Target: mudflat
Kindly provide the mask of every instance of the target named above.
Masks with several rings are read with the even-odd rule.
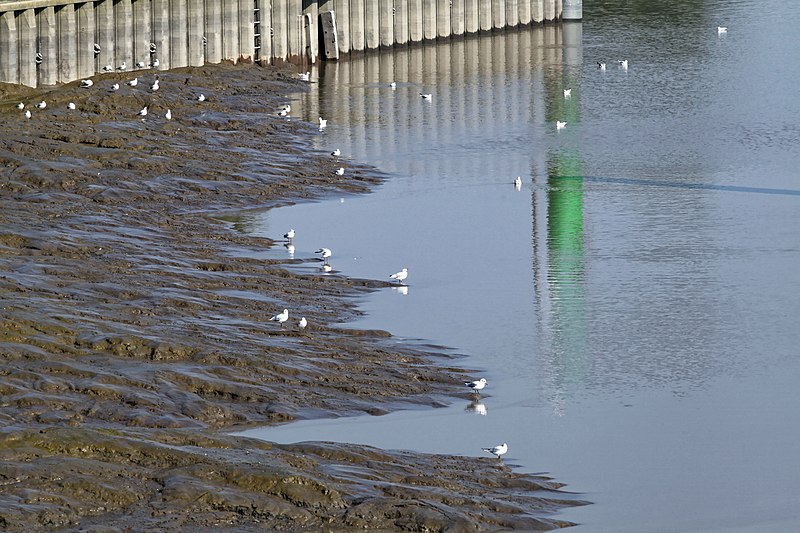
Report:
[[[220,66],[97,76],[89,89],[76,82],[47,91],[0,85],[0,356],[0,529],[7,531],[281,530],[286,531],[423,531],[544,530],[571,525],[551,517],[555,510],[579,503],[559,492],[560,484],[546,477],[518,474],[498,460],[423,454],[328,443],[280,445],[228,435],[231,429],[311,418],[366,413],[379,415],[408,404],[438,406],[463,393],[464,370],[450,356],[431,347],[398,345],[388,332],[353,330],[340,325],[357,313],[358,298],[389,283],[302,272],[288,267],[315,259],[269,260],[258,256],[275,241],[238,232],[230,214],[238,210],[274,207],[338,192],[366,193],[384,178],[377,170],[350,162],[347,177],[334,172],[339,163],[310,147],[315,125],[276,115],[287,94],[306,89],[286,67]],[[286,307],[291,319],[282,327],[268,319]],[[310,324],[302,332],[295,324],[302,315]],[[32,112],[29,119],[15,106],[20,101]],[[159,91],[149,90],[158,73]]]

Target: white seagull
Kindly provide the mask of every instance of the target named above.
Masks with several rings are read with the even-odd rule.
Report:
[[[146,66],[145,62],[141,61],[135,64],[136,68],[142,69],[146,67]]]
[[[83,88],[88,88],[92,86],[93,84],[93,80],[89,79],[84,79],[86,80],[81,80],[80,87]]]
[[[118,91],[120,87],[118,83],[116,83],[112,85],[110,89],[112,92],[117,91]]]
[[[157,77],[151,86],[151,91],[157,91],[159,88],[159,81]]]
[[[21,110],[25,108],[25,104],[20,102],[16,105],[17,109]]]
[[[597,62],[597,64],[598,68],[602,71],[605,71],[606,69],[606,63],[604,62]]]
[[[344,175],[345,171],[344,167],[339,167],[335,172],[338,176]]]
[[[284,309],[281,313],[275,315],[268,320],[272,321],[276,321],[280,323],[281,327],[283,327],[283,324],[287,321],[289,317],[289,313],[288,309]]]
[[[42,109],[46,108],[47,105],[45,101],[42,101],[37,104],[36,105],[37,108]]]
[[[484,377],[479,380],[475,381],[464,381],[464,385],[470,388],[476,394],[486,386],[487,381]]]
[[[568,122],[556,121],[556,124],[557,130],[563,129],[566,127],[567,123]]]
[[[428,93],[419,93],[423,100],[428,100],[428,101],[432,100],[432,94]]]
[[[172,118],[172,116],[171,109],[168,109],[165,115],[166,120],[171,120]]]
[[[135,78],[127,82],[127,85],[134,87],[138,85],[138,77]]]
[[[621,68],[625,70],[629,69],[628,68],[628,60],[619,60],[618,62]]]
[[[306,82],[310,81],[310,72],[306,72],[305,73],[301,73],[300,72],[299,77],[301,81],[306,81]]]
[[[319,117],[319,128],[322,129],[326,127],[327,125],[327,119],[323,119],[322,117]]]
[[[108,64],[109,65],[104,66],[102,70],[105,72],[112,72],[113,70],[113,69],[112,65]]]
[[[407,268],[403,268],[400,272],[395,273],[389,276],[389,278],[394,279],[395,279],[401,284],[406,279],[408,275],[408,271]]]
[[[160,62],[158,58],[155,58],[151,64],[152,69],[153,68],[156,68],[160,66]]]
[[[389,87],[394,90],[395,88],[396,90],[397,85],[395,81],[393,81],[389,83]]]
[[[504,444],[499,445],[489,448],[482,448],[482,450],[492,454],[496,455],[498,459],[503,455],[507,453],[508,447],[506,443],[502,443]]]
[[[331,152],[331,156],[338,157],[342,154],[341,153],[340,148],[339,150],[338,148]]]
[[[197,101],[202,102],[206,100],[206,98],[204,94],[200,94],[197,98]]]
[[[281,117],[285,117],[288,116],[288,112],[284,109],[282,109],[276,114]]]
[[[518,176],[514,181],[514,185],[517,190],[520,190],[522,186],[522,181],[520,176]]]
[[[567,99],[571,97],[571,88],[568,88],[563,90],[563,94],[565,99]]]
[[[289,240],[287,241],[292,241],[295,236],[295,231],[293,228],[283,235],[284,239]]]
[[[68,109],[71,110],[75,110],[76,108],[76,104],[73,102],[69,102],[67,106]]]
[[[320,254],[322,259],[325,264],[327,264],[327,260],[332,256],[332,252],[330,249],[326,248],[322,248],[318,250],[314,253]]]
[[[27,119],[30,119],[32,115],[30,110],[26,110],[24,114]]]
[[[308,322],[306,318],[304,317],[302,317],[298,323],[298,328],[299,326],[300,330],[304,330],[307,326]]]
[[[141,109],[138,113],[138,115],[143,117],[147,115],[148,113],[148,109],[146,105],[145,107]]]
[[[717,28],[718,35],[727,33],[728,28],[727,27],[719,26]]]
[[[127,67],[125,62],[122,63],[122,64],[117,67],[117,70],[123,71],[126,70]]]

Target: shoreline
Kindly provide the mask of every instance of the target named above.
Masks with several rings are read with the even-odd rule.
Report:
[[[219,214],[317,199],[335,192],[366,193],[383,179],[377,170],[353,164],[354,174],[343,179],[334,174],[335,161],[308,150],[312,126],[274,116],[288,93],[304,89],[287,68],[220,65],[159,72],[162,89],[157,93],[123,86],[133,74],[96,76],[93,90],[80,89],[77,82],[46,92],[2,85],[0,111],[9,128],[0,137],[3,174],[0,184],[0,280],[4,298],[0,347],[3,359],[2,475],[8,481],[0,496],[0,526],[9,531],[38,531],[80,528],[220,530],[246,531],[280,527],[289,531],[424,528],[443,530],[456,524],[463,530],[550,529],[571,524],[546,518],[560,508],[581,502],[559,500],[558,484],[546,478],[517,474],[493,460],[384,451],[368,447],[314,443],[280,445],[226,435],[220,431],[295,420],[363,413],[378,415],[408,403],[435,406],[459,396],[464,371],[443,354],[387,342],[388,332],[346,329],[340,324],[356,314],[359,295],[391,285],[380,281],[302,274],[282,267],[308,260],[261,260],[254,258],[275,241],[235,233]],[[281,330],[267,319],[285,306],[310,318],[309,331]],[[37,102],[45,94],[49,107],[26,120],[11,101]],[[146,104],[151,112],[143,122],[136,114]],[[116,81],[124,87],[112,93],[106,88]],[[146,84],[155,73],[142,71],[140,77]],[[205,103],[195,101],[200,91],[209,98]],[[171,108],[173,121],[162,117]]]

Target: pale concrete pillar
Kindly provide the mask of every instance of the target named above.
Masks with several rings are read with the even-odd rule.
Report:
[[[492,29],[499,29],[504,28],[506,23],[505,16],[506,12],[505,7],[506,0],[491,0],[492,18]]]
[[[272,0],[272,43],[273,57],[278,60],[285,61],[288,56],[288,30],[287,26],[288,16],[288,0]]]
[[[380,10],[379,8],[380,0],[365,0],[364,4],[365,12],[365,49],[375,49],[379,47],[380,43]]]
[[[187,11],[187,0],[170,0],[170,62],[172,68],[188,66]]]
[[[578,21],[582,20],[582,0],[563,0],[562,5],[562,19],[566,21]]]
[[[520,24],[525,25],[529,25],[531,22],[531,5],[530,0],[518,0],[518,19]]]
[[[187,63],[191,66],[202,66],[205,62],[205,50],[206,46],[203,42],[203,36],[207,39],[205,23],[205,4],[204,0],[188,0],[187,11]]]
[[[97,71],[94,49],[94,45],[96,42],[96,30],[94,8],[94,4],[90,2],[76,5],[76,18],[78,37],[77,78],[84,78],[92,76]]]
[[[492,6],[493,0],[479,0],[479,31],[490,31],[492,28]]]
[[[159,69],[164,70],[171,68],[170,37],[170,12],[168,0],[151,0],[152,22],[152,41],[156,46],[156,51],[154,57],[159,59]]]
[[[272,63],[272,2],[269,0],[258,0],[260,15],[261,47],[259,55],[260,59],[263,63]]]
[[[301,16],[302,14],[302,0],[288,0],[288,19],[287,23],[288,33],[288,55],[290,60],[296,60],[302,57],[304,49],[302,42],[302,34],[301,30],[303,25]]]
[[[39,43],[38,50],[42,55],[42,62],[38,65],[37,74],[37,81],[38,85],[55,85],[58,80],[58,58],[57,25],[54,6],[39,9],[37,16],[37,24],[39,36]]]
[[[349,0],[334,0],[334,9],[336,21],[336,25],[338,49],[341,54],[349,53],[350,49],[350,13]]]
[[[223,26],[222,5],[220,0],[205,0],[204,11],[205,22],[203,35],[207,38],[203,53],[206,61],[216,64],[221,62],[223,57]],[[267,27],[267,38],[269,38],[269,32],[271,28]],[[200,39],[202,46],[202,35]]]
[[[363,51],[365,48],[365,35],[364,31],[365,11],[365,0],[350,0],[350,43],[351,51]]]
[[[451,30],[453,35],[459,36],[465,34],[465,0],[452,0],[451,9]]]
[[[436,7],[437,10],[436,15],[436,32],[438,38],[448,38],[451,33],[451,11],[450,0],[436,0]]]
[[[465,32],[468,34],[476,33],[480,30],[479,13],[480,13],[479,0],[465,0],[464,6],[465,14]]]
[[[409,38],[408,15],[408,0],[394,0],[394,36],[395,44],[404,45],[408,42]]]
[[[556,0],[544,0],[544,21],[553,21],[555,17],[556,5]]]
[[[319,15],[320,11],[319,6],[316,0],[304,0],[303,5],[303,14],[310,16],[312,26],[308,28],[309,34],[304,40],[306,48],[305,52],[313,58],[319,57],[320,53],[320,49],[319,45],[320,41]],[[307,17],[305,27],[309,19]]]
[[[223,60],[237,61],[239,55],[239,11],[238,0],[222,0],[222,55]],[[286,0],[281,0],[285,6]]]
[[[96,72],[102,72],[103,67],[110,65],[112,68],[116,66],[115,59],[115,43],[114,39],[115,33],[113,2],[112,0],[104,0],[94,5],[94,10],[96,30],[96,41],[100,48],[100,52],[96,58],[95,69]]]
[[[78,42],[77,25],[74,4],[68,4],[60,6],[56,12],[58,39],[58,60],[57,77],[59,83],[67,83],[76,79],[78,67],[78,47],[77,49]]]
[[[380,36],[380,46],[384,48],[389,48],[393,46],[395,42],[394,27],[394,19],[396,15],[395,10],[394,0],[379,0],[380,22],[380,26],[379,30]]]
[[[124,61],[129,71],[134,68],[133,47],[133,16],[131,0],[117,0],[114,6],[115,16],[115,55],[118,66]]]
[[[252,61],[254,53],[254,25],[253,21],[254,13],[254,0],[239,0],[239,50],[237,55],[237,59],[243,59],[247,61]]]
[[[518,0],[505,0],[506,5],[506,9],[505,20],[506,27],[515,27],[519,25],[519,13]],[[526,1],[528,0],[521,0]]]
[[[133,4],[133,52],[134,64],[138,62],[144,62],[148,69],[151,61],[149,47],[152,35],[152,27],[151,23],[152,19],[151,7],[149,1],[143,0],[135,0]]]
[[[37,87],[37,67],[35,61],[37,51],[38,31],[36,21],[35,13],[33,9],[28,9],[20,12],[17,17],[17,31],[19,46],[18,52],[19,78],[19,83],[32,87]]]
[[[539,23],[543,22],[544,18],[544,4],[545,0],[531,0],[532,20],[534,22]]]
[[[423,38],[426,40],[431,40],[436,38],[437,34],[437,0],[422,0],[422,6]]]
[[[17,24],[14,11],[7,11],[0,13],[0,58],[4,58],[0,65],[0,82],[9,83],[19,83],[19,58],[18,54],[19,44],[18,39]]]
[[[423,20],[423,11],[422,4],[423,0],[407,0],[407,6],[409,34],[409,38],[410,42],[420,42],[424,39]]]

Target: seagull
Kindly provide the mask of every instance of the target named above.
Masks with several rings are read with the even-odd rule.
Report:
[[[331,152],[331,156],[335,157],[339,157],[341,154],[340,148],[339,150],[338,148]]]
[[[514,185],[517,190],[520,190],[522,186],[522,181],[520,176],[518,176],[514,181]]]
[[[319,117],[319,128],[322,129],[326,127],[327,125],[327,119],[323,119],[322,117]]]
[[[395,81],[393,81],[389,83],[389,87],[394,90],[395,88],[396,90],[397,85]]]
[[[136,68],[142,69],[146,67],[146,66],[145,62],[141,61],[135,64]]]
[[[298,328],[299,326],[300,330],[304,330],[307,326],[308,322],[306,318],[304,317],[302,317],[298,323]]]
[[[408,275],[408,271],[407,268],[403,268],[401,271],[396,273],[389,276],[390,279],[395,279],[401,284],[406,279]]]
[[[46,108],[47,105],[45,101],[42,101],[37,104],[36,105],[37,108],[42,109]]]
[[[605,71],[606,69],[606,63],[604,62],[597,62],[597,64],[598,68],[602,71]]]
[[[284,239],[289,240],[287,241],[292,241],[295,236],[295,231],[293,228],[283,235]]]
[[[26,110],[24,114],[24,116],[28,119],[30,119],[32,115],[30,110]]]
[[[327,264],[327,262],[328,258],[332,256],[332,252],[330,249],[326,248],[322,248],[318,250],[314,253],[321,254],[321,258],[322,258],[324,263]]]
[[[206,98],[204,94],[200,94],[197,98],[197,101],[202,102],[206,100]]]
[[[16,105],[17,109],[21,110],[25,108],[25,104],[20,102]]]
[[[99,44],[95,43],[93,47],[93,50],[94,54],[98,54],[101,52],[101,48]]]
[[[728,28],[727,27],[719,26],[717,28],[718,35],[727,33]]]
[[[105,72],[112,72],[113,70],[113,69],[112,65],[108,64],[109,65],[104,66],[102,70]]]
[[[472,389],[473,393],[478,394],[480,390],[481,390],[487,385],[487,381],[484,377],[479,380],[475,381],[464,381],[464,385]]]
[[[492,454],[496,455],[498,459],[503,455],[507,453],[508,447],[506,443],[489,448],[482,448],[482,450]]]
[[[567,123],[568,122],[556,121],[556,124],[557,130],[563,129],[566,127]]]
[[[428,93],[419,93],[423,100],[432,100],[432,94]]]
[[[629,69],[628,68],[628,60],[619,60],[618,62],[621,68],[625,70]]]
[[[568,88],[563,90],[564,98],[567,99],[571,97],[571,88]]]
[[[138,115],[143,117],[147,115],[148,113],[148,109],[146,105],[145,107],[140,110],[138,114]]]
[[[287,112],[285,113],[290,113],[291,111],[291,105],[289,104],[285,104],[281,109],[285,111]]]
[[[138,77],[135,78],[127,82],[127,85],[134,87],[138,85]]]
[[[119,90],[120,87],[118,83],[116,83],[112,85],[110,89],[112,92],[115,91]]]
[[[306,82],[310,81],[310,72],[306,72],[305,73],[301,73],[300,72],[299,77],[301,81],[306,81]]]
[[[280,324],[282,329],[284,323],[288,320],[289,316],[289,312],[288,309],[284,309],[281,313],[275,315],[268,320],[272,321],[276,321]]]
[[[345,170],[342,166],[335,171],[335,173],[340,176],[343,175],[344,175]]]
[[[276,114],[281,117],[286,117],[288,114],[288,112],[284,109],[282,109]]]
[[[93,80],[89,79],[86,79],[81,81],[80,86],[82,88],[88,88],[92,86],[93,84]]]
[[[171,120],[172,118],[172,116],[171,109],[168,109],[165,115],[166,120]]]
[[[160,62],[158,58],[156,58],[152,61],[151,66],[151,67],[156,68],[160,66]]]
[[[159,88],[159,81],[157,77],[151,86],[151,91],[157,91]]]
[[[76,108],[76,106],[74,102],[69,102],[67,106],[68,109],[71,110],[75,110]]]
[[[123,71],[126,70],[127,66],[125,62],[122,63],[122,64],[117,67],[117,70]]]

